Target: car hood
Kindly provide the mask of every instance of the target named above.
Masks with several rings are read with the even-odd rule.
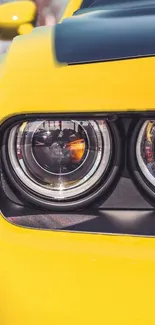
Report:
[[[15,38],[12,43],[1,67],[0,84],[0,118],[3,119],[7,109],[7,116],[14,114],[42,112],[64,113],[99,112],[134,111],[137,110],[154,110],[155,105],[154,86],[154,72],[155,56],[150,56],[141,58],[137,58],[104,62],[94,62],[90,64],[82,64],[70,65],[58,62],[56,50],[57,34],[57,28],[60,27],[63,34],[63,23],[56,27],[44,27],[36,28],[31,34],[24,36]]]

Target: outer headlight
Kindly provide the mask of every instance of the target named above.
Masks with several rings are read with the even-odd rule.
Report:
[[[136,153],[138,164],[140,168],[141,171],[146,178],[149,183],[155,187],[155,120],[148,120],[143,123],[143,124],[139,132],[139,133],[136,146]]]
[[[32,202],[44,206],[60,209],[66,207],[82,207],[84,203],[90,203],[103,189],[107,180],[109,168],[112,162],[112,158],[114,151],[114,147],[110,130],[106,122],[102,120],[95,121],[91,120],[84,121],[66,120],[41,120],[24,122],[13,127],[9,132],[7,136],[7,141],[3,147],[3,154],[2,154],[4,165],[10,179],[19,192]]]

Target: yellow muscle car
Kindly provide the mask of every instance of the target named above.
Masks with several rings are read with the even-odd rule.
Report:
[[[80,325],[114,325],[154,325],[155,255],[155,81],[154,73],[155,55],[155,0],[123,0],[74,0],[69,2],[60,23],[53,27],[41,27],[33,29],[31,34],[15,37],[8,52],[0,57],[0,166],[1,170],[0,191],[0,325]]]

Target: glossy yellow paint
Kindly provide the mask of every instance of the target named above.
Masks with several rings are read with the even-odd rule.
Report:
[[[28,1],[24,0],[26,1],[16,1],[5,3],[0,5],[0,27],[3,28],[18,28],[21,26],[27,24],[25,23],[30,23],[34,20],[36,13],[36,7],[35,3],[29,0]]]
[[[32,325],[37,324],[73,325],[86,324],[95,325],[111,324],[128,325],[154,325],[155,256],[155,239],[143,238],[71,233],[46,231],[29,230],[11,225],[0,216],[0,259],[1,263],[0,272],[0,325]]]
[[[51,45],[52,35],[52,30],[50,27],[36,28],[31,34],[24,36],[15,38],[12,44],[10,51],[1,65],[1,73],[3,76],[0,80],[0,120],[13,114],[40,112],[93,112],[143,110],[154,110],[155,106],[154,83],[154,69],[152,68],[155,64],[155,57],[126,60],[111,62],[96,63],[84,65],[76,65],[72,66],[60,65],[56,60],[54,50],[54,44]]]

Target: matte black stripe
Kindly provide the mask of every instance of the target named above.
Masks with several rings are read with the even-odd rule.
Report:
[[[66,19],[55,27],[55,45],[56,57],[59,62],[71,64],[89,62],[95,62],[126,59],[149,56],[155,56],[155,0],[153,5],[147,7],[145,6],[115,10],[101,10],[88,12],[83,15],[76,15],[68,19]]]

